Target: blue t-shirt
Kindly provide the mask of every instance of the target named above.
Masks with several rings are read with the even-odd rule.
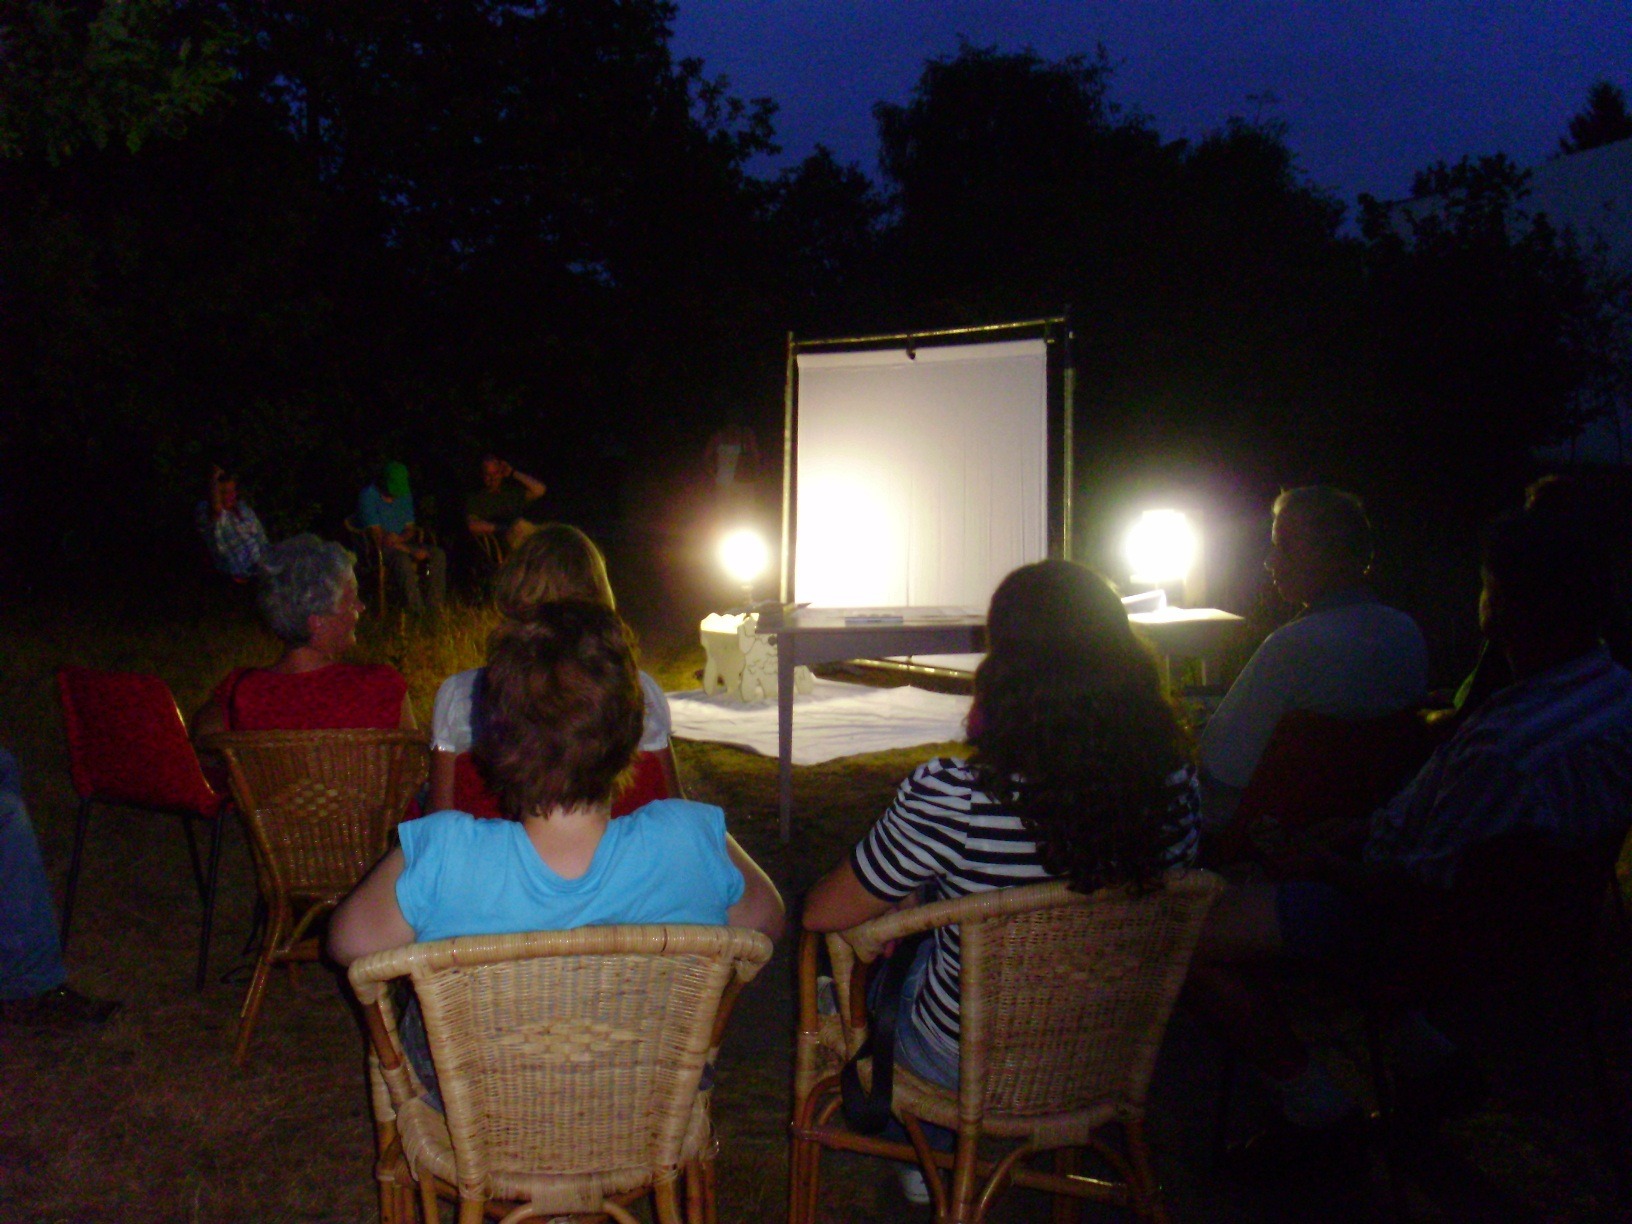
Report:
[[[415,521],[414,503],[410,493],[388,501],[372,483],[359,493],[356,515],[357,525],[364,529],[377,526],[388,534],[400,534]]]
[[[520,823],[447,810],[398,826],[406,863],[395,889],[403,916],[421,942],[467,935],[501,934],[600,925],[668,923],[726,925],[727,910],[742,897],[746,881],[728,856],[723,812],[719,808],[687,800],[658,800],[610,822],[584,875],[571,881],[558,875],[541,860]]]

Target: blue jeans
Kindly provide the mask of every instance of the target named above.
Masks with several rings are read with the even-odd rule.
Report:
[[[960,1064],[958,1050],[947,1051],[918,1027],[914,1013],[915,1000],[924,981],[934,947],[934,940],[932,935],[918,947],[914,960],[903,982],[896,1031],[895,1058],[919,1077],[954,1091],[958,1089]]]
[[[51,894],[21,788],[21,771],[14,755],[0,747],[0,1000],[27,999],[65,984],[66,979]]]
[[[931,1043],[913,1022],[914,1002],[925,978],[934,944],[933,935],[921,943],[902,983],[896,1023],[894,1055],[897,1065],[904,1066],[914,1074],[956,1092],[959,1080],[959,1058],[956,1050],[949,1055]],[[931,1148],[940,1151],[950,1151],[955,1145],[955,1131],[924,1121],[921,1127]],[[881,1137],[887,1140],[904,1143],[908,1141],[906,1129],[892,1116]],[[878,971],[870,983],[869,1003],[873,1004],[885,975]]]

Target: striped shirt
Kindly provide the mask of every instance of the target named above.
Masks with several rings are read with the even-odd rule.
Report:
[[[862,886],[878,898],[893,902],[924,886],[927,902],[1052,879],[1040,861],[1038,847],[1018,817],[979,789],[975,771],[963,761],[943,758],[922,764],[901,784],[889,809],[852,851],[851,864]],[[909,1021],[927,1039],[955,1058],[958,1049],[959,1015],[960,932],[956,926],[935,929],[930,964]],[[1186,865],[1194,860],[1197,845],[1196,790],[1193,774],[1187,769],[1171,777],[1177,796],[1169,813],[1172,835],[1167,865]]]
[[[1461,853],[1477,843],[1521,829],[1554,835],[1562,845],[1582,845],[1627,827],[1632,818],[1632,676],[1600,648],[1500,689],[1431,757],[1416,777],[1392,800],[1373,815],[1364,857],[1368,862],[1401,866],[1425,883],[1447,888],[1454,884]]]

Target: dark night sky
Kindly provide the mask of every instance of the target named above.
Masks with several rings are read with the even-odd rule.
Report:
[[[1350,202],[1363,190],[1386,199],[1407,195],[1412,173],[1434,161],[1502,151],[1527,166],[1548,156],[1594,79],[1607,78],[1632,92],[1632,0],[1047,0],[679,0],[674,50],[703,58],[708,75],[726,74],[738,96],[776,98],[783,165],[802,159],[819,141],[876,175],[874,101],[904,102],[926,59],[955,52],[959,34],[977,44],[1012,51],[1029,46],[1050,60],[1104,44],[1114,65],[1113,99],[1148,115],[1165,137],[1197,137],[1234,116],[1283,120],[1305,177]]]

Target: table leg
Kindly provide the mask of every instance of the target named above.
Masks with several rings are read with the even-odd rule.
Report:
[[[791,839],[792,766],[791,751],[794,692],[795,653],[793,642],[789,635],[778,635],[777,655],[778,675],[778,779],[779,821],[781,840],[786,845]]]

